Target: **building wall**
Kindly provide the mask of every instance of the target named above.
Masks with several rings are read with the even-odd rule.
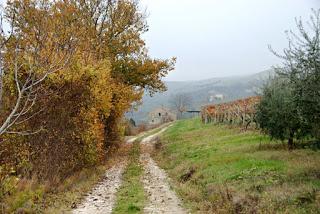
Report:
[[[176,115],[170,112],[170,110],[163,108],[159,108],[149,113],[149,124],[152,125],[157,125],[163,123],[172,121],[176,120]]]

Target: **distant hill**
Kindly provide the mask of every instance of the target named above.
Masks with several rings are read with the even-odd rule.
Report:
[[[170,108],[170,98],[176,94],[183,93],[188,94],[192,99],[193,103],[192,110],[200,110],[201,106],[208,104],[226,102],[254,95],[256,94],[268,77],[274,73],[272,70],[267,70],[256,74],[243,76],[239,76],[219,78],[215,78],[197,81],[166,81],[165,83],[168,89],[166,92],[155,94],[152,98],[146,93],[143,98],[143,104],[138,107],[138,111],[132,111],[126,114],[127,118],[132,118],[139,123],[147,120],[148,113],[154,109],[162,106]],[[214,99],[214,95],[223,95],[223,100],[218,100]]]

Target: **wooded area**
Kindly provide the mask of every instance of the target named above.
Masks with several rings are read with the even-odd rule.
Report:
[[[58,182],[72,173],[85,167],[94,165],[108,158],[108,152],[116,149],[121,141],[122,130],[121,123],[123,115],[133,103],[138,102],[146,89],[151,93],[165,90],[165,86],[161,80],[174,67],[175,59],[160,60],[151,58],[141,35],[148,30],[144,12],[140,10],[137,0],[70,0],[66,1],[10,0],[1,12],[0,87],[0,184],[13,175],[17,176]],[[0,198],[6,194],[6,189],[1,187]]]

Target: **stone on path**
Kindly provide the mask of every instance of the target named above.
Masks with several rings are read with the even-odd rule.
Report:
[[[155,214],[159,213],[172,214],[184,214],[188,212],[185,209],[181,207],[181,202],[173,190],[171,190],[168,182],[168,178],[165,173],[163,169],[159,168],[153,160],[148,153],[141,155],[140,160],[144,167],[145,172],[143,178],[143,182],[145,191],[149,197],[149,201],[144,209],[144,213],[150,213]]]
[[[74,214],[111,214],[116,201],[116,194],[121,184],[122,179],[122,175],[126,165],[125,162],[122,162],[107,170],[102,181],[98,183],[96,187],[89,193],[81,204],[77,206],[78,207],[71,212]]]

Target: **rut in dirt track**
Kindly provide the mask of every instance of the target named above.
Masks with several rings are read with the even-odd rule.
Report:
[[[144,168],[144,174],[142,180],[146,194],[148,198],[148,201],[144,209],[144,213],[184,214],[188,212],[181,206],[181,202],[173,190],[171,190],[165,171],[158,167],[148,152],[144,151],[140,157],[140,161]],[[116,201],[116,194],[122,183],[122,176],[127,164],[125,161],[114,166],[110,169],[106,171],[105,175],[102,181],[96,185],[94,189],[89,193],[81,204],[71,212],[74,214],[111,214]],[[156,138],[170,126],[166,126],[157,133],[142,139],[141,144],[144,147],[152,148]],[[136,139],[132,139],[126,142],[131,143]]]
[[[168,180],[168,178],[164,170],[157,166],[157,165],[148,152],[144,152],[140,157],[140,161],[144,167],[144,174],[142,182],[143,182],[145,191],[148,197],[148,203],[144,209],[144,213],[150,213],[155,214],[159,213],[174,214],[184,214],[188,212],[181,206],[181,202],[173,190],[171,190]],[[152,148],[154,143],[158,136],[164,132],[169,126],[167,126],[155,134],[145,138],[141,142],[142,146]]]
[[[140,160],[144,167],[145,172],[143,178],[143,182],[146,194],[148,194],[149,202],[144,209],[144,213],[160,213],[181,214],[188,213],[181,207],[181,202],[177,196],[176,196],[175,192],[171,190],[168,181],[168,179],[164,170],[160,169],[152,159],[149,154],[142,154]]]
[[[111,214],[114,205],[116,200],[116,194],[121,185],[123,171],[124,171],[126,164],[125,162],[122,162],[107,170],[102,181],[96,185],[96,186],[86,197],[81,205],[79,205],[77,209],[73,210],[72,214]]]

